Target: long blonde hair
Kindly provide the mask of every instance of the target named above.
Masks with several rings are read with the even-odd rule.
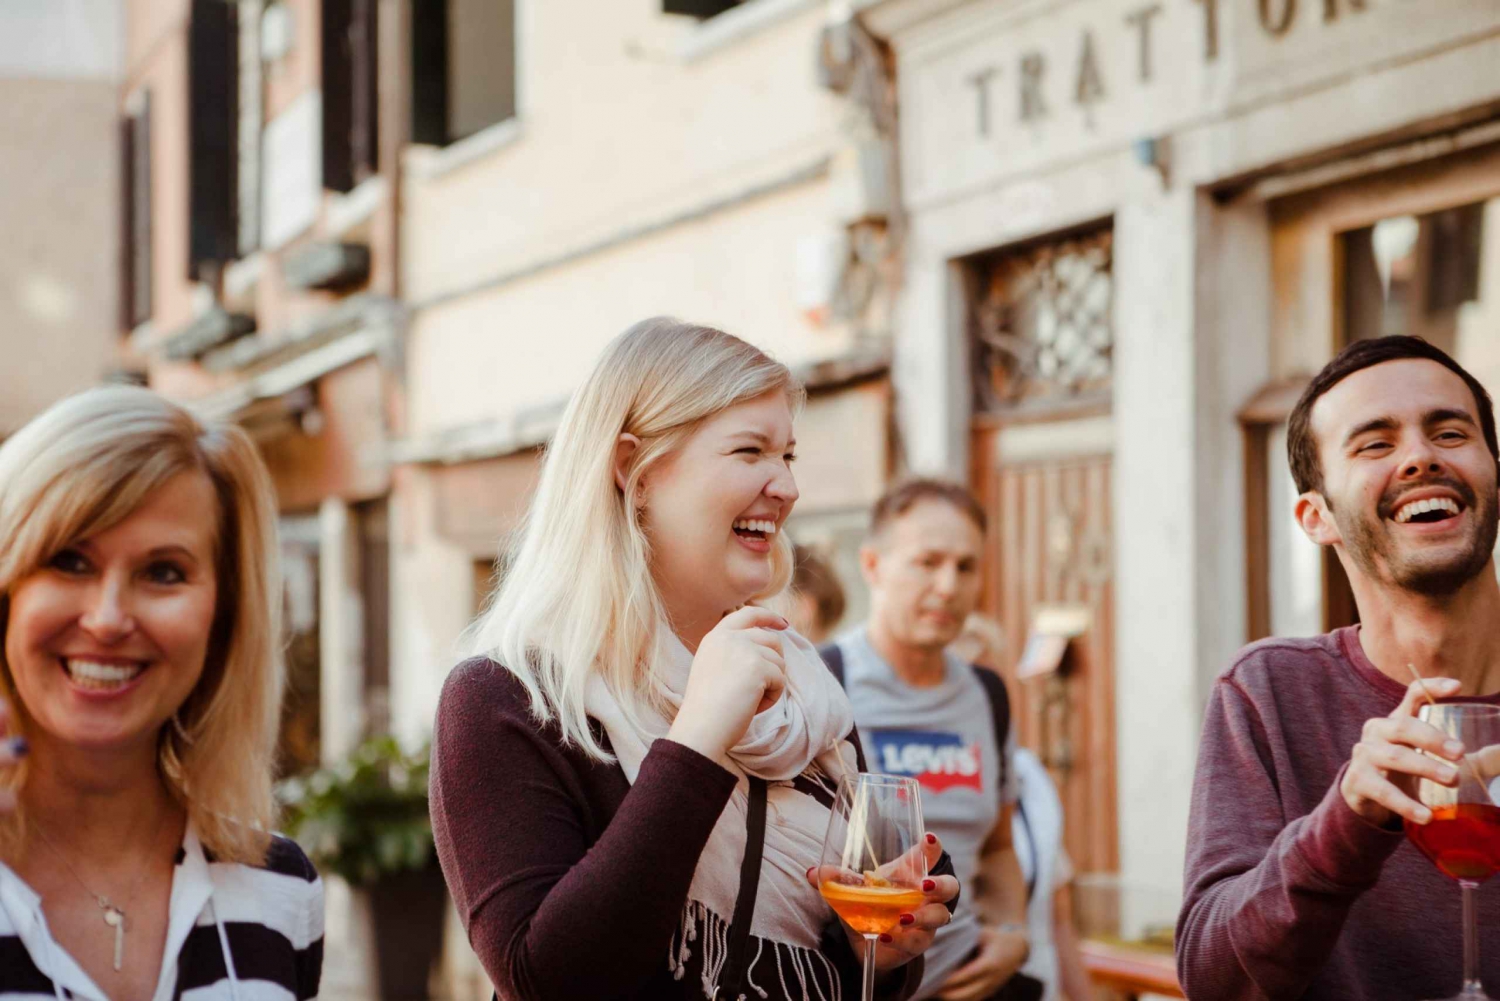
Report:
[[[646,472],[684,444],[703,421],[733,406],[780,390],[794,410],[802,403],[803,391],[787,368],[747,342],[716,329],[660,317],[639,322],[611,341],[583,386],[573,395],[543,462],[535,498],[509,546],[505,576],[495,596],[467,633],[468,651],[494,659],[523,682],[538,720],[557,720],[563,739],[603,762],[611,758],[588,728],[584,697],[588,676],[598,672],[634,724],[646,706],[665,712],[650,678],[648,653],[653,647],[657,625],[667,617],[650,572],[651,544],[633,499]],[[780,532],[772,545],[772,580],[760,599],[784,589],[793,565],[790,541]],[[642,440],[632,458],[623,492],[614,475],[616,443],[623,432]]]
[[[205,421],[145,388],[111,387],[89,390],[55,404],[0,446],[0,689],[13,708],[13,725],[24,734],[35,725],[18,696],[3,644],[13,586],[48,563],[60,550],[119,525],[164,484],[179,474],[200,471],[211,481],[218,501],[216,541],[217,602],[208,655],[201,678],[177,712],[178,723],[163,726],[158,737],[158,769],[170,793],[182,804],[204,847],[225,861],[256,863],[265,860],[274,813],[271,783],[284,673],[280,652],[276,507],[271,481],[251,439],[236,426]],[[25,829],[24,808],[0,816],[0,845],[14,851]],[[16,791],[25,784],[26,768],[14,769],[7,784]]]

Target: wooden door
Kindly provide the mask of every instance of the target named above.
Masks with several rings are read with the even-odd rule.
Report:
[[[1013,700],[1019,740],[1045,761],[1062,797],[1065,814],[1065,844],[1079,872],[1118,871],[1114,698],[1113,545],[1111,531],[1111,458],[1107,451],[1044,454],[1021,462],[1000,459],[1002,426],[977,427],[973,437],[974,485],[990,518],[989,557],[986,561],[985,610],[1003,625],[1008,643],[1003,671]],[[1071,645],[1058,674],[1022,680],[1015,672],[1038,608],[1060,605],[1087,609],[1089,626]]]

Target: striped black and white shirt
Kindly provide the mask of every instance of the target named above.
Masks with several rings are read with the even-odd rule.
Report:
[[[324,911],[323,885],[309,860],[293,840],[275,836],[265,866],[217,862],[205,850],[190,827],[178,855],[171,893],[166,957],[152,1001],[308,1001],[317,997],[322,968]],[[0,862],[0,1001],[110,1001],[107,996],[51,936],[38,895],[6,865]]]

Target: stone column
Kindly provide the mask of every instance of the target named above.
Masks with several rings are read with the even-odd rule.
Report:
[[[1206,687],[1243,642],[1245,626],[1243,459],[1236,409],[1265,378],[1269,367],[1270,263],[1264,207],[1223,209],[1186,182],[1165,190],[1155,176],[1142,172],[1120,206],[1115,222],[1115,423],[1116,695],[1123,934],[1139,934],[1146,925],[1172,921],[1180,894],[1186,829]]]

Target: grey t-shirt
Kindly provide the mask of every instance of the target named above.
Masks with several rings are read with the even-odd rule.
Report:
[[[972,891],[981,849],[999,821],[1002,802],[1013,803],[1018,798],[1013,768],[1014,726],[1004,750],[996,747],[991,701],[972,667],[950,654],[945,655],[946,675],[939,685],[918,688],[905,684],[872,646],[863,627],[837,641],[844,658],[845,683],[870,771],[916,778],[921,786],[925,826],[942,839],[963,890],[953,921],[938,934],[926,957],[926,972],[917,999],[928,997],[940,989],[948,975],[964,963],[978,944],[979,921],[972,908]]]

